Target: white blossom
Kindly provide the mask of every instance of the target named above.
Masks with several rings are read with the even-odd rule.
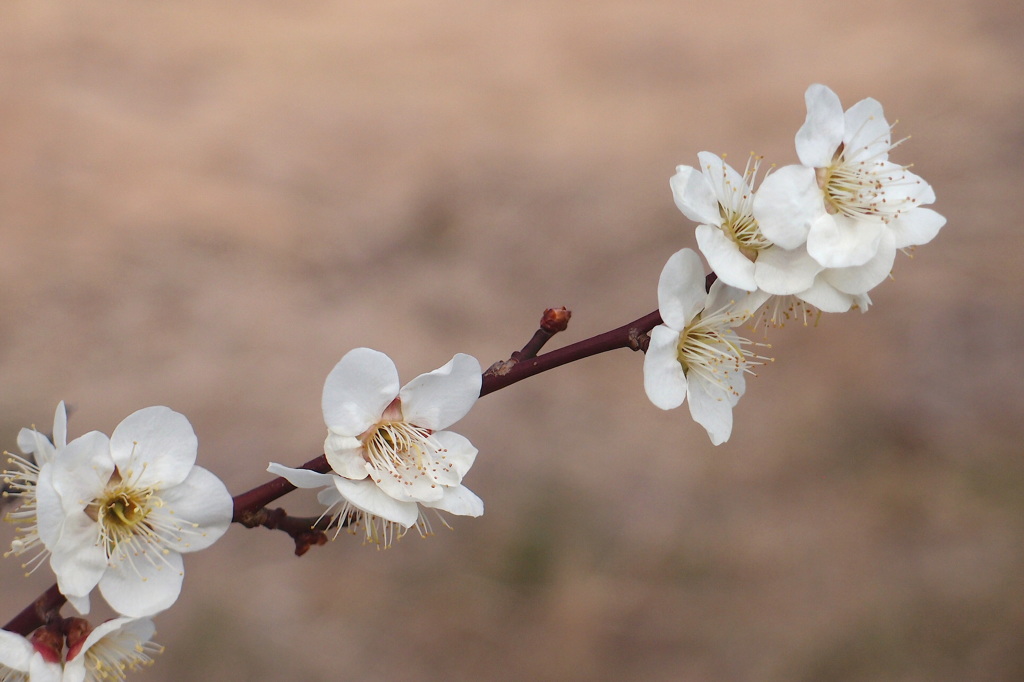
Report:
[[[824,85],[814,84],[806,90],[807,119],[795,137],[800,164],[780,168],[763,181],[753,202],[753,212],[765,237],[784,249],[795,250],[806,244],[807,254],[823,268],[843,269],[843,285],[836,288],[847,293],[866,293],[879,273],[891,269],[896,250],[929,242],[946,221],[939,213],[921,206],[934,202],[935,195],[930,185],[905,167],[889,161],[889,153],[899,142],[893,143],[890,126],[878,101],[868,98],[857,103],[844,113],[838,96]],[[862,266],[869,267],[870,275],[856,270]]]
[[[89,611],[89,593],[96,586],[112,608],[126,616],[148,616],[171,606],[179,595],[183,578],[182,554],[206,548],[222,536],[232,519],[232,498],[221,481],[208,470],[194,465],[198,442],[186,417],[165,407],[150,407],[135,412],[120,423],[110,438],[94,430],[72,441],[39,470],[37,509],[39,537],[50,552],[50,565],[56,574],[60,590],[81,614]]]
[[[750,341],[737,335],[733,328],[749,319],[768,296],[762,292],[748,293],[716,281],[705,294],[705,277],[700,259],[693,250],[683,249],[672,256],[663,269],[658,286],[659,309],[664,323],[652,329],[644,364],[644,386],[649,399],[660,409],[674,409],[688,400],[691,417],[706,429],[713,444],[717,445],[729,439],[732,428],[732,409],[745,391],[745,374],[761,359],[749,350]]]
[[[328,433],[324,448],[333,473],[322,474],[272,463],[268,470],[303,488],[325,488],[317,496],[337,524],[346,523],[352,529],[362,528],[367,541],[384,547],[413,527],[427,535],[431,528],[421,508],[430,508],[458,515],[477,516],[483,513],[483,502],[460,482],[476,458],[477,450],[464,436],[444,430],[467,414],[479,396],[482,370],[476,358],[458,353],[443,368],[421,375],[401,388],[396,367],[388,356],[372,349],[360,348],[348,352],[329,374],[324,387],[322,406]]]

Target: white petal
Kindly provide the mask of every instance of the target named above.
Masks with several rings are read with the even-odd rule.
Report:
[[[325,382],[322,399],[323,416],[328,427],[336,433],[349,436],[358,436],[379,420],[384,410],[398,395],[400,386],[397,368],[387,355],[368,348],[357,348],[348,352],[330,372]]]
[[[157,552],[158,556],[149,556],[148,552],[131,558],[131,564],[123,559],[114,560],[99,582],[99,589],[104,598],[113,609],[124,616],[137,617],[151,616],[170,607],[178,598],[183,580],[183,561],[181,555],[173,550],[166,553]]]
[[[714,209],[717,216],[712,220],[697,221],[713,225],[720,224],[721,218],[719,211],[719,204],[726,206],[732,206],[736,205],[735,197],[737,193],[744,193],[750,189],[743,176],[726,163],[721,156],[705,151],[698,154],[701,169],[704,175],[705,182],[710,186],[715,197]]]
[[[198,441],[190,423],[185,416],[162,405],[142,409],[128,416],[115,428],[110,440],[111,455],[123,478],[138,485],[153,485],[159,487],[176,485],[186,478],[196,460]]]
[[[479,397],[482,380],[480,363],[474,357],[459,353],[443,366],[431,372],[420,375],[404,386],[400,391],[402,414],[406,422],[437,431],[446,428],[466,415]]]
[[[62,399],[59,403],[56,409],[54,418],[53,441],[54,446],[58,448],[63,448],[67,443],[67,413],[64,401]]]
[[[484,505],[481,499],[467,488],[461,485],[456,487],[446,488],[444,496],[439,501],[422,503],[423,506],[437,509],[461,516],[479,517],[484,511]]]
[[[896,219],[889,223],[889,230],[893,233],[896,248],[901,249],[910,246],[928,243],[935,237],[946,222],[946,218],[933,210],[926,208],[916,208],[902,214]]]
[[[52,483],[54,489],[61,499],[61,505],[65,512],[82,509],[103,492],[114,470],[114,463],[111,457],[108,437],[100,432],[94,431],[83,435],[70,443],[60,452],[60,457],[53,462]]]
[[[823,193],[817,184],[814,169],[802,166],[792,165],[783,167],[765,177],[753,199],[752,211],[762,233],[770,241],[783,248],[794,249],[805,243],[811,226],[825,211]]]
[[[670,185],[676,205],[685,216],[694,222],[701,223],[718,224],[721,220],[721,215],[717,198],[712,189],[705,179],[700,170],[687,166],[678,166],[675,174],[670,180]]]
[[[267,469],[268,472],[284,478],[291,484],[298,488],[304,489],[317,488],[333,485],[333,476],[330,474],[320,473],[306,469],[286,467],[276,463],[270,463]]]
[[[760,252],[755,267],[755,279],[759,288],[774,295],[789,295],[801,292],[812,286],[817,275],[823,267],[809,255],[803,246],[789,251],[776,246]]]
[[[877,255],[863,265],[852,267],[828,269],[821,274],[822,278],[840,291],[853,295],[864,294],[882,282],[890,275],[895,258],[896,249],[894,245],[894,239],[890,231],[886,230],[880,237]]]
[[[445,450],[443,454],[446,462],[450,462],[458,477],[457,483],[467,473],[472,466],[478,453],[477,449],[468,439],[461,435],[450,431],[441,431],[433,434],[432,438]]]
[[[169,548],[182,553],[193,552],[209,547],[225,533],[231,522],[233,514],[233,502],[232,497],[221,480],[211,472],[196,465],[187,478],[179,485],[160,491],[160,497],[164,506],[150,513],[158,516],[163,515],[166,523],[178,525],[182,530],[177,540],[165,543]]]
[[[49,463],[41,468],[37,479],[36,492],[36,511],[38,536],[47,549],[52,549],[59,540],[66,514],[61,498],[54,486],[53,481],[54,463]]]
[[[60,663],[56,662],[48,662],[43,659],[42,655],[37,652],[30,660],[29,669],[29,680],[32,682],[65,682],[62,672],[62,667]],[[66,682],[77,682],[78,681],[68,679]]]
[[[866,98],[852,106],[844,115],[845,124],[844,143],[844,156],[847,161],[869,160],[876,161],[883,161],[887,159],[887,152],[891,145],[891,129],[885,117],[881,104],[872,98]]]
[[[798,298],[806,302],[824,312],[833,313],[840,313],[848,311],[854,302],[854,297],[839,291],[823,278],[819,277],[810,288],[797,294]]]
[[[807,250],[811,257],[827,268],[839,268],[862,265],[866,263],[878,254],[880,239],[886,225],[879,220],[856,220],[843,215],[832,215],[824,214],[813,225],[807,239]]]
[[[99,525],[82,511],[69,515],[65,518],[58,541],[51,548],[50,565],[56,575],[61,593],[70,596],[87,596],[100,580],[107,568],[108,562],[104,549],[99,543]]]
[[[843,139],[845,124],[842,106],[839,98],[833,91],[824,85],[814,84],[807,89],[805,96],[807,111],[805,122],[796,135],[795,143],[799,159],[804,166],[813,167],[826,167],[831,163],[834,153]]]
[[[404,465],[396,468],[394,473],[383,471],[371,471],[370,476],[380,489],[395,499],[402,501],[420,502],[433,501],[440,499],[443,495],[444,486],[437,483],[431,478],[422,474],[414,465]]]
[[[658,290],[659,309],[664,324],[680,332],[703,307],[706,298],[705,277],[699,256],[692,249],[682,249],[671,256],[664,267],[659,279]]]
[[[705,310],[715,313],[727,310],[737,318],[731,326],[737,326],[753,315],[770,296],[767,292],[756,290],[750,292],[730,286],[717,279],[709,291],[706,301]]]
[[[754,262],[747,258],[740,250],[738,244],[727,237],[719,228],[708,225],[699,225],[696,229],[696,237],[699,249],[703,253],[711,268],[717,275],[720,280],[732,286],[751,292],[757,288],[754,278]]]
[[[359,481],[353,481],[339,477],[334,477],[335,489],[353,505],[365,512],[402,525],[407,528],[412,526],[419,517],[419,510],[415,502],[401,501],[386,494],[369,480]]]
[[[705,428],[713,444],[718,445],[728,440],[731,434],[733,421],[732,414],[733,403],[727,398],[725,390],[696,377],[690,382],[688,391],[689,407],[692,419]]]
[[[678,358],[679,333],[662,325],[658,325],[650,332],[650,342],[644,361],[644,386],[646,394],[653,404],[663,410],[674,409],[685,401],[687,389],[687,379]]]
[[[19,634],[5,630],[0,629],[0,673],[4,666],[13,670],[21,672],[28,672],[30,659],[35,652],[34,648],[27,638]]]
[[[364,451],[362,442],[355,438],[329,433],[324,445],[326,458],[334,473],[356,481],[366,477],[366,461],[364,457]]]

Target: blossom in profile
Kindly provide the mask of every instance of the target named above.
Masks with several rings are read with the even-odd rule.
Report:
[[[419,376],[401,388],[397,370],[389,356],[369,348],[358,348],[348,352],[329,374],[324,386],[322,406],[328,433],[323,449],[333,473],[322,474],[272,463],[268,470],[303,488],[324,488],[318,496],[337,526],[362,527],[367,541],[384,547],[413,527],[428,535],[430,527],[422,509],[434,509],[458,515],[477,516],[483,513],[483,502],[461,483],[474,461],[478,450],[464,437],[445,429],[466,415],[479,397],[482,370],[476,358],[458,353],[443,367]]]
[[[747,293],[718,281],[705,293],[705,277],[700,259],[693,250],[683,249],[672,256],[663,269],[658,286],[659,309],[664,323],[652,329],[644,364],[644,386],[649,399],[660,409],[673,409],[688,401],[691,417],[705,429],[714,445],[727,441],[732,431],[732,409],[745,391],[745,374],[762,359],[751,351],[752,342],[738,335],[733,328],[750,318],[768,297],[764,292]]]
[[[221,480],[207,470],[195,465],[198,442],[186,417],[163,406],[140,409],[121,422],[109,437],[94,430],[70,442],[39,470],[37,490],[38,537],[50,552],[50,564],[56,575],[60,591],[81,614],[89,611],[89,594],[97,585],[106,602],[121,615],[136,617],[148,616],[170,607],[178,597],[183,579],[183,553],[205,549],[223,535],[232,519],[232,499]]]
[[[52,440],[34,428],[21,428],[17,440],[21,455],[6,453],[8,469],[0,475],[6,487],[4,495],[16,498],[20,505],[3,519],[16,526],[16,536],[5,556],[23,554],[34,549],[37,553],[22,566],[34,570],[43,562],[48,554],[39,537],[37,514],[37,489],[40,467],[53,461],[58,451],[66,446],[67,436],[67,414],[65,404],[61,401],[55,411]]]
[[[807,118],[795,137],[800,164],[780,168],[763,181],[753,202],[753,214],[766,238],[785,249],[796,250],[806,243],[807,254],[823,268],[849,269],[870,264],[871,272],[890,269],[897,250],[931,241],[945,222],[945,217],[923,206],[936,201],[931,185],[904,166],[889,161],[889,152],[900,142],[892,142],[891,129],[878,102],[868,97],[844,111],[837,95],[824,85],[814,84],[806,90]],[[872,288],[865,283],[870,277],[851,269],[850,277],[860,276],[866,281],[847,285],[847,290],[855,286],[863,293]]]

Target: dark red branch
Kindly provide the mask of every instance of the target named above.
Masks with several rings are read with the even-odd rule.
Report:
[[[26,636],[34,630],[59,616],[59,611],[66,601],[65,596],[59,592],[58,585],[54,584],[31,604],[23,610],[5,625],[3,629]]]

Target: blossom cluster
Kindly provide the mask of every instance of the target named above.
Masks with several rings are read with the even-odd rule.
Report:
[[[890,275],[897,251],[930,242],[945,223],[945,218],[926,206],[936,200],[931,186],[904,166],[889,161],[889,152],[896,146],[880,103],[868,97],[844,111],[836,93],[817,83],[806,90],[807,119],[794,138],[800,163],[779,168],[755,186],[762,159],[752,156],[742,175],[711,152],[698,153],[699,167],[679,166],[670,183],[676,204],[685,216],[697,223],[695,241],[718,279],[704,298],[703,273],[695,253],[685,248],[667,262],[658,285],[659,307],[664,323],[652,330],[644,368],[646,394],[656,406],[669,410],[689,399],[690,412],[716,445],[730,438],[732,409],[744,391],[744,375],[763,358],[753,353],[749,342],[734,331],[745,320],[763,317],[776,326],[797,309],[837,313],[856,308],[866,311],[871,302],[868,293]]]

